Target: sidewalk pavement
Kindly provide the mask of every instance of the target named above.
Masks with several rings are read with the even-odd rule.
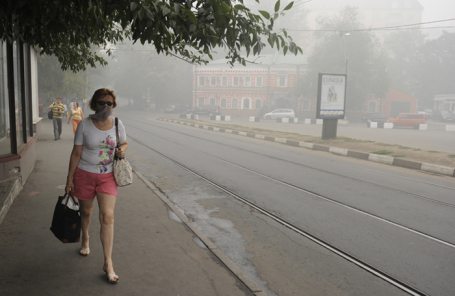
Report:
[[[165,198],[157,190],[153,190],[136,174],[133,185],[119,189],[115,215],[115,233],[113,258],[115,270],[120,279],[118,285],[109,285],[102,269],[103,263],[103,255],[99,235],[98,207],[95,203],[90,229],[90,256],[84,257],[78,254],[80,243],[63,244],[54,237],[49,229],[55,204],[59,195],[63,195],[73,138],[71,125],[63,124],[62,140],[54,141],[51,121],[44,118],[43,131],[37,142],[37,159],[35,167],[20,193],[14,201],[0,226],[0,295],[153,295],[266,295],[262,292],[251,288],[254,284],[248,283],[236,266],[229,266],[217,248],[206,241],[201,233],[197,233],[209,248],[200,247],[195,243],[197,230],[189,221],[178,223],[169,218],[175,208],[171,203],[165,203]],[[176,213],[179,217],[184,218],[181,213]]]

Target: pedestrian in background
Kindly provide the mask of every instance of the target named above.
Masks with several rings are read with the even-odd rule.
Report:
[[[111,115],[112,111],[116,106],[116,98],[112,90],[103,88],[96,90],[88,106],[96,113],[85,118],[80,122],[75,134],[74,145],[70,159],[69,170],[65,189],[67,194],[72,193],[74,197],[79,199],[81,218],[82,237],[80,254],[86,256],[90,254],[89,243],[89,235],[88,231],[95,198],[97,198],[101,228],[100,235],[104,253],[104,262],[103,269],[107,275],[108,283],[117,284],[120,278],[115,274],[112,259],[114,228],[114,214],[117,192],[117,186],[113,173],[113,167],[114,153],[119,157],[123,158],[128,147],[125,129],[121,121],[118,121],[119,138],[117,138],[114,119]],[[120,148],[115,148],[118,142]]]
[[[55,102],[51,104],[48,108],[53,110],[53,118],[54,140],[59,140],[62,132],[62,116],[64,112],[65,108],[63,104],[61,102],[61,98],[57,97]]]
[[[82,110],[79,106],[77,102],[74,102],[70,103],[72,107],[69,111],[68,124],[69,124],[71,119],[72,119],[73,129],[73,134],[75,134],[77,129],[78,125],[84,117],[83,111]]]
[[[67,117],[68,115],[67,111],[68,112],[67,106],[68,105],[64,104],[63,103],[64,109],[63,117]]]

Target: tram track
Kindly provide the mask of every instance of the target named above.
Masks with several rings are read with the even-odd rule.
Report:
[[[322,169],[312,166],[295,162],[263,153],[255,152],[255,155],[260,155],[268,158],[273,159],[309,169],[321,172],[342,178],[348,180],[375,186],[380,188],[385,189],[402,194],[410,196],[448,207],[455,208],[455,204],[449,203],[425,196],[414,193],[409,192],[373,182],[341,174],[335,172]],[[194,136],[189,136],[188,134],[171,129],[134,119],[128,118],[130,120],[155,127],[173,132],[182,135],[189,137],[194,138],[213,143],[218,143],[212,140],[200,137]],[[443,188],[453,190],[455,196],[455,188],[429,182],[425,182],[397,175],[390,175],[394,177],[399,177],[416,182],[424,183],[431,186]],[[242,151],[250,153],[252,152],[249,150],[245,149],[235,146],[227,144],[222,144],[225,146]],[[148,130],[140,129],[145,132],[150,133]],[[164,140],[170,141],[171,140],[160,137]],[[383,174],[387,175],[387,173],[380,172]],[[134,127],[138,129],[140,128]]]
[[[177,166],[194,175],[222,191],[266,216],[280,224],[288,228],[330,251],[346,260],[394,286],[411,295],[420,296],[428,295],[427,294],[391,275],[346,252],[326,241],[321,239],[291,222],[260,206],[220,184],[211,180],[188,167],[144,143],[140,140],[129,135],[127,136],[139,144],[151,150],[162,157],[173,163]]]

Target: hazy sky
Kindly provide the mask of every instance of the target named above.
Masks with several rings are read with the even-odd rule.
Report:
[[[418,0],[424,8],[423,17],[424,21],[430,21],[442,19],[448,19],[455,18],[455,0]],[[452,22],[453,26],[455,23]]]
[[[418,0],[424,8],[423,17],[423,22],[427,22],[446,19],[455,19],[455,0]],[[436,26],[455,26],[455,21],[447,21],[449,22],[444,22],[426,25],[423,27]],[[436,38],[440,34],[440,30],[434,29],[429,30],[423,30],[423,32],[430,34],[431,38]],[[447,28],[443,30],[450,32],[455,32],[455,28]]]

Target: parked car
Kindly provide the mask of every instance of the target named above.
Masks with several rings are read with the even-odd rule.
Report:
[[[294,110],[290,109],[276,109],[271,112],[267,113],[264,115],[264,119],[269,119],[286,118],[293,118],[295,117],[295,113]]]
[[[176,106],[174,105],[169,105],[164,109],[165,113],[173,113],[177,111]]]
[[[433,120],[447,122],[455,122],[455,115],[453,112],[445,110],[435,110],[433,114]]]
[[[390,118],[386,121],[393,123],[394,128],[399,126],[404,127],[413,127],[419,124],[424,124],[425,122],[425,114],[413,113],[402,113],[396,118]]]
[[[384,114],[380,113],[369,113],[365,115],[361,118],[362,121],[367,122],[386,122],[388,118],[388,116]]]
[[[203,115],[208,115],[210,116],[215,115],[219,115],[221,114],[220,109],[220,107],[215,105],[203,105],[203,106],[192,108],[194,109],[189,109],[187,112],[187,114]]]

